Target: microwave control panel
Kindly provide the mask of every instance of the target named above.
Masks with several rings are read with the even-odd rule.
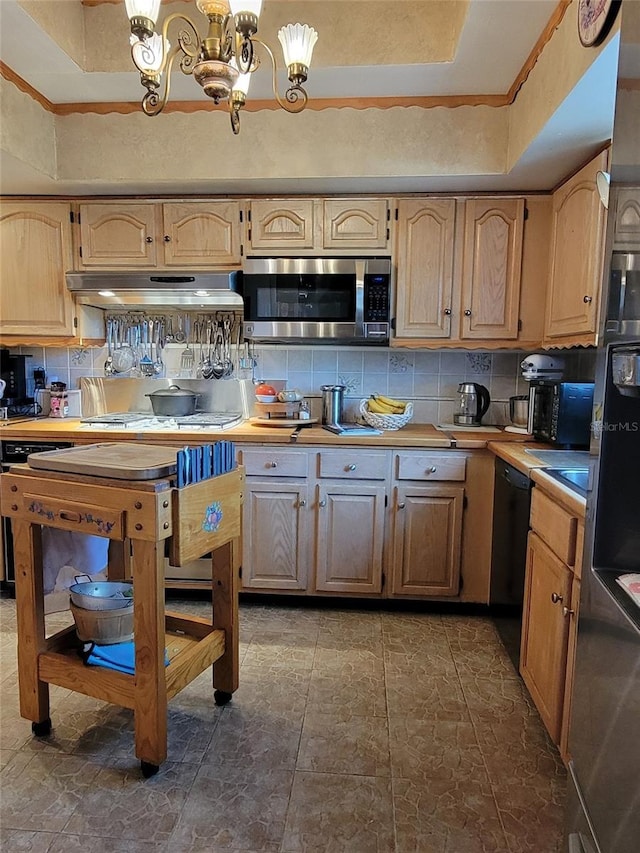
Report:
[[[388,276],[371,274],[365,276],[364,321],[367,322],[380,322],[385,323],[389,321],[389,314],[390,310],[389,301],[389,281]]]

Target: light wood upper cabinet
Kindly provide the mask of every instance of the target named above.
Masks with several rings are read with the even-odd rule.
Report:
[[[315,243],[314,214],[314,204],[312,199],[282,199],[280,200],[253,200],[249,202],[248,214],[249,222],[248,243],[251,251],[302,249],[313,249]]]
[[[23,340],[51,337],[71,338],[75,334],[73,301],[66,286],[65,273],[72,268],[71,209],[68,203],[54,203],[8,202],[0,206],[0,301],[1,307],[0,334],[20,336]]]
[[[640,246],[640,187],[627,187],[618,189],[615,210],[614,249],[633,249],[637,250]]]
[[[345,199],[300,198],[296,199],[257,199],[248,202],[248,223],[247,238],[248,250],[255,253],[276,252],[286,255],[329,255],[358,252],[364,254],[390,250],[390,206],[387,198]]]
[[[448,338],[451,332],[454,244],[454,232],[456,205],[455,199],[401,199],[398,204],[397,241],[397,255],[398,259],[396,313],[396,337]]]
[[[386,249],[389,242],[389,205],[387,199],[328,199],[323,202],[323,249]]]
[[[123,267],[166,268],[226,266],[239,265],[241,257],[240,203],[232,201],[212,201],[208,202],[162,203],[130,203],[112,202],[80,204],[80,229],[81,263],[84,267],[101,268]]]
[[[506,199],[469,199],[465,204],[465,224],[462,281],[462,306],[460,338],[465,339],[518,339],[519,306],[524,216],[524,198]]]
[[[608,154],[603,152],[560,187],[553,195],[553,213],[549,284],[547,293],[544,343],[548,345],[593,344],[596,340],[603,269],[605,210],[600,200],[596,184],[596,171],[607,169]]]
[[[497,342],[505,340],[517,341],[519,333],[519,315],[525,203],[524,198],[489,198],[461,200],[460,199],[400,199],[398,203],[397,252],[396,333],[394,341],[401,345],[414,341],[426,344],[431,340],[461,345],[471,341]]]

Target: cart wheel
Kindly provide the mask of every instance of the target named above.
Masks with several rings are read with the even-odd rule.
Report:
[[[35,736],[40,737],[44,737],[49,735],[51,731],[52,725],[51,720],[52,719],[48,718],[41,722],[32,722],[32,731]]]
[[[214,690],[214,700],[216,705],[221,706],[226,705],[232,698],[232,694],[224,691],[218,690]]]
[[[141,769],[142,774],[144,778],[149,778],[155,775],[159,771],[159,766],[142,760],[140,763]]]

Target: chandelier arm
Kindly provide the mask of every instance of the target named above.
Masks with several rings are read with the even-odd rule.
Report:
[[[171,74],[174,62],[181,49],[177,44],[170,51],[164,62],[164,68],[166,72],[164,79],[164,90],[161,96],[157,92],[160,77],[155,77],[156,81],[155,85],[146,84],[148,89],[147,93],[142,100],[142,108],[146,115],[153,116],[158,115],[164,108],[169,99],[171,86]],[[181,61],[181,68],[184,60]]]
[[[279,94],[277,88],[277,69],[275,57],[270,47],[259,38],[253,37],[252,41],[260,45],[266,51],[270,58],[272,66],[272,87],[274,96],[279,105],[288,112],[293,113],[299,113],[304,109],[308,101],[308,96],[304,88],[298,84],[294,84],[287,89],[283,99]]]
[[[180,20],[188,25],[191,30],[181,30],[178,36],[178,45],[180,50],[186,55],[195,59],[198,55],[200,40],[200,36],[193,22],[185,15],[181,13],[172,13],[163,21],[162,32],[163,45],[167,38],[169,26],[175,20]],[[191,41],[195,38],[195,42]]]
[[[230,98],[229,103],[229,109],[231,125],[234,135],[238,135],[240,128],[240,119],[239,110]]]

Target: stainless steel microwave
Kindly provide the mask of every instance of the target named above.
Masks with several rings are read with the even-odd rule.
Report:
[[[387,257],[377,258],[267,258],[251,257],[246,259],[237,285],[244,302],[244,335],[247,340],[304,344],[309,343],[330,343],[376,345],[389,344],[391,260]]]

